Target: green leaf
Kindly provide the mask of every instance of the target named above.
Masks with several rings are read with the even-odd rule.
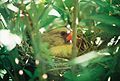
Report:
[[[75,58],[67,63],[70,65],[73,65],[80,64],[84,67],[86,67],[91,61],[95,59],[102,58],[104,56],[110,56],[105,54],[107,53],[104,53],[96,51],[92,51],[90,52],[89,52],[85,54]]]
[[[64,77],[68,79],[70,81],[75,81],[76,77],[71,71],[67,71],[64,73]]]
[[[68,12],[64,9],[59,8],[57,5],[53,5],[53,8],[57,11],[58,11],[61,16],[61,17],[64,21],[68,16]]]
[[[120,19],[119,19],[115,17],[103,14],[95,14],[91,16],[90,15],[90,19],[92,19],[96,21],[100,22],[111,25],[116,24],[114,25],[120,26]]]
[[[105,7],[105,6],[109,5],[106,1],[100,0],[93,0],[97,5]]]
[[[77,81],[102,81],[102,80],[105,76],[106,75],[104,67],[100,66],[101,65],[97,65],[93,64],[95,65],[90,68],[91,67],[89,67],[85,69],[83,70],[85,71],[80,72],[80,76],[79,76]]]
[[[52,5],[54,9],[57,10],[61,16],[61,17],[64,21],[66,21],[66,18],[68,20],[68,18],[70,13],[69,13],[69,10],[64,8],[66,7],[65,3],[62,0],[59,0],[60,1],[60,3],[56,2],[57,3]],[[57,5],[61,3],[62,7],[60,7],[60,5]],[[58,3],[58,4],[57,4]]]
[[[96,26],[97,27],[110,34],[111,35],[120,35],[120,27],[116,26],[109,25],[107,24],[101,23]]]
[[[117,5],[115,4],[120,4],[120,0],[112,0],[112,4]],[[106,0],[109,1],[111,0]]]
[[[66,6],[70,9],[74,4],[74,0],[65,0],[65,2],[64,2]]]
[[[47,17],[41,20],[41,25],[40,23],[41,27],[43,27],[47,26],[51,23],[52,23],[55,18],[58,18],[55,16],[47,16]]]
[[[92,51],[92,52],[87,53],[78,57],[77,57],[69,62],[70,66],[72,63],[72,65],[77,64],[82,64],[86,66],[87,64],[88,66],[89,61],[100,56],[96,51]]]
[[[40,69],[38,68],[36,69],[35,70],[33,77],[34,78],[39,77],[40,73]]]
[[[31,78],[33,77],[32,73],[28,70],[26,69],[24,69],[25,73]]]
[[[41,15],[44,10],[44,4],[42,3],[36,5],[35,3],[31,3],[30,6],[30,10],[28,10],[31,18],[32,18],[32,22],[33,20],[36,24],[36,22],[39,18],[40,15],[41,17]],[[37,10],[37,14],[36,12]]]
[[[55,0],[54,5],[58,7],[59,8],[64,10],[65,8],[65,7],[62,0]]]

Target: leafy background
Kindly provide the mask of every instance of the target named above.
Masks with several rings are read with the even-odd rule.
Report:
[[[36,0],[28,1],[26,4],[24,0],[2,0],[0,3],[0,29],[6,29],[11,31],[11,33],[16,34],[22,38],[21,45],[16,45],[16,47],[10,51],[4,46],[0,48],[0,81],[119,81],[120,71],[119,72],[120,67],[119,60],[120,55],[119,46],[119,42],[120,36],[119,38],[120,31],[119,33],[120,21],[120,0]],[[68,24],[74,30],[72,31],[77,33],[81,40],[79,43],[80,49],[79,47],[78,52],[73,48],[75,44],[70,45],[66,45],[60,41],[63,41],[55,36],[59,36],[61,31],[65,31]],[[8,7],[9,4],[12,4],[19,9],[16,13],[15,9],[12,10],[12,7]],[[45,34],[41,34],[39,31],[40,28],[45,28],[46,32]],[[59,15],[49,13],[53,10],[56,11]],[[73,39],[76,38],[74,32]],[[15,63],[17,59],[20,63]],[[76,51],[75,54],[71,51]],[[71,56],[75,56],[74,58]],[[23,72],[22,74],[19,72]],[[76,22],[77,19],[77,24]]]

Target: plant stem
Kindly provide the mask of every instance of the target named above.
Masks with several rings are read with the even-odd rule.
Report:
[[[72,53],[72,59],[76,57],[77,55],[77,49],[76,45],[77,41],[76,39],[77,35],[77,26],[76,21],[78,14],[78,0],[74,0],[74,4],[73,8],[74,6],[72,13],[73,11],[72,16],[72,21],[73,35],[73,39],[72,37],[73,42]]]
[[[74,0],[74,4],[72,14],[72,24],[71,25],[73,29],[73,35],[72,39],[73,43],[72,50],[72,58],[73,60],[76,56],[77,58],[77,45],[76,47],[77,42],[76,37],[77,39],[77,25],[76,21],[78,16],[78,0]],[[71,71],[74,73],[76,73],[76,66],[72,66]]]

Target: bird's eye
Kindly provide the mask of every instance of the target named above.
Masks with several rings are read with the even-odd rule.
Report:
[[[61,36],[66,36],[68,34],[64,31],[62,31],[61,34]]]

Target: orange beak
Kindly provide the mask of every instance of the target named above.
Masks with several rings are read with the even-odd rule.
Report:
[[[72,33],[71,33],[66,37],[66,41],[70,42],[68,41],[72,40]]]

